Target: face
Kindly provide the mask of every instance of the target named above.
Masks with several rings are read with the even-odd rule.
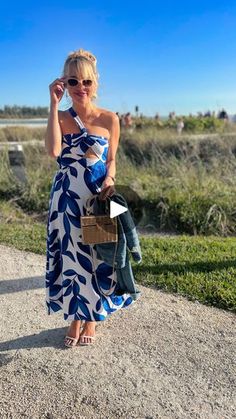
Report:
[[[76,102],[81,102],[85,103],[91,100],[96,89],[95,83],[93,79],[90,77],[83,77],[83,75],[82,74],[78,74],[75,70],[71,69],[66,76],[66,87],[70,96],[71,96],[72,100]]]

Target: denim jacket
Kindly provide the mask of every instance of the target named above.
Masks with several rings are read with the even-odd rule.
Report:
[[[94,248],[95,248],[97,254],[97,258],[112,266],[114,257],[116,250],[116,255],[114,263],[114,267],[116,268],[117,276],[117,285],[114,294],[121,295],[125,293],[129,293],[134,301],[139,297],[141,293],[136,287],[128,252],[129,249],[134,261],[140,263],[142,260],[141,250],[138,236],[134,222],[132,218],[125,198],[119,193],[115,192],[112,196],[108,197],[105,201],[101,201],[96,197],[93,203],[93,214],[98,215],[109,214],[108,201],[113,201],[126,207],[127,211],[117,216],[118,238],[118,242],[111,242],[95,244]]]

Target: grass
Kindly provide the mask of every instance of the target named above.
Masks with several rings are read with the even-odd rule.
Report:
[[[33,128],[21,126],[9,126],[11,127],[6,127],[0,128],[0,143],[3,142],[16,142],[29,141],[33,139],[41,140],[43,141],[45,134],[45,128],[43,127],[37,127]]]
[[[141,266],[134,266],[134,274],[137,281],[138,282],[148,286],[153,286],[166,291],[176,293],[205,304],[211,305],[236,312],[236,238],[197,237],[179,236],[168,238],[141,238],[141,246],[143,254],[143,260]]]
[[[29,223],[23,222],[19,224],[17,223],[11,223],[7,225],[0,224],[0,243],[12,247],[16,248],[20,250],[32,252],[38,254],[46,254],[46,247],[45,249],[46,241],[46,225],[42,223]]]

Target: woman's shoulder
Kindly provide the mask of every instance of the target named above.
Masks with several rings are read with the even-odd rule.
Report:
[[[65,109],[67,110],[62,111],[64,110],[58,110],[58,114],[59,118],[65,118],[69,116],[69,109]]]
[[[63,110],[65,111],[59,110],[58,111],[58,116],[59,120],[63,120],[68,117],[68,110]]]
[[[66,126],[67,126],[69,122],[70,124],[70,119],[68,110],[63,110],[65,111],[59,110],[58,111],[58,119],[60,126],[62,130],[63,133],[65,129],[66,131]]]
[[[97,109],[100,114],[100,116],[107,120],[110,123],[114,123],[119,122],[119,119],[118,115],[114,112],[110,110],[103,108],[97,108]]]

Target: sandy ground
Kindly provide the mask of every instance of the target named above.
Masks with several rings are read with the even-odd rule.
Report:
[[[117,312],[104,322],[100,323],[97,329],[97,338],[94,346],[66,349],[62,343],[68,327],[60,312],[48,316],[45,309],[44,291],[45,257],[0,245],[1,311],[1,342],[0,419],[11,418],[46,418],[50,419],[109,418],[169,419],[175,418],[236,419],[236,351],[235,314],[189,301],[183,298],[141,286],[142,297],[133,305]]]

